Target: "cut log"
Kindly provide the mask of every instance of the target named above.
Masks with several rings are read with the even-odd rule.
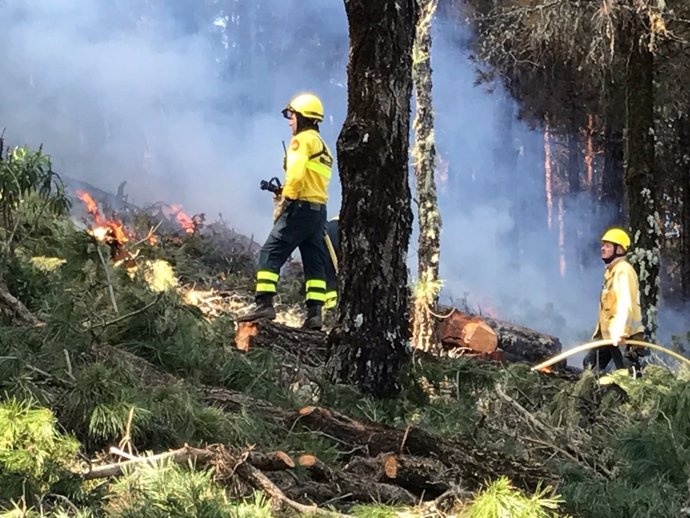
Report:
[[[291,469],[295,467],[295,461],[286,453],[281,451],[265,453],[254,451],[249,453],[247,461],[261,471],[279,471],[287,469]]]
[[[333,498],[329,490],[324,491],[324,486],[338,489],[342,500],[364,502],[380,502],[404,504],[414,504],[418,500],[414,495],[404,488],[388,483],[378,482],[371,477],[363,477],[357,474],[352,474],[332,469],[316,457],[312,455],[303,455],[298,461],[301,466],[305,467],[316,484],[301,485],[296,489],[290,490],[290,494],[299,494],[301,498],[307,498],[318,503],[322,503]]]
[[[291,327],[270,321],[257,321],[253,322],[242,322],[238,323],[235,339],[235,344],[238,349],[245,351],[255,347],[266,348],[272,348],[277,347],[299,357],[307,365],[323,365],[327,354],[325,334],[319,331],[312,331]]]
[[[488,354],[496,350],[498,343],[498,339],[495,332],[480,318],[464,314],[454,310],[449,316],[441,320],[437,326],[437,331],[440,341],[444,348],[468,348],[475,352]]]
[[[235,337],[235,342],[237,349],[245,352],[249,351],[251,345],[252,339],[258,335],[258,322],[239,322]]]
[[[558,338],[518,325],[492,318],[466,314],[452,308],[444,307],[440,310],[448,317],[440,319],[437,325],[437,333],[445,350],[466,349],[490,357],[496,357],[495,352],[502,352],[502,357],[509,361],[520,361],[535,362],[551,357],[561,351],[561,344]]]
[[[399,430],[376,423],[356,420],[334,411],[316,407],[306,407],[299,411],[299,420],[301,424],[313,430],[322,431],[339,440],[352,445],[364,447],[370,456],[401,451],[403,455],[430,457],[441,462],[448,469],[446,479],[462,480],[464,486],[471,490],[477,489],[486,481],[506,474],[518,488],[533,492],[539,484],[552,483],[558,478],[542,465],[536,462],[510,458],[500,451],[479,446],[469,439],[444,440],[416,427],[409,427],[405,430]]]
[[[558,338],[550,335],[538,332],[528,328],[492,318],[485,318],[486,323],[495,331],[498,337],[498,347],[504,352],[507,361],[525,361],[533,363],[545,360],[561,352],[562,346]]]
[[[444,493],[453,485],[461,484],[461,480],[454,480],[451,471],[438,459],[407,456],[392,454],[382,454],[374,458],[368,458],[356,457],[346,465],[343,471],[363,477],[371,478],[378,481],[398,485],[421,497],[434,498]]]
[[[299,457],[298,464],[303,467],[308,469],[313,479],[318,482],[328,482],[333,480],[334,476],[333,472],[326,464],[321,461],[314,455],[307,454]]]

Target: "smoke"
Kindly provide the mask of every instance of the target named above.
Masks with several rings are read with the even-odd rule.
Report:
[[[236,229],[261,241],[270,229],[271,198],[258,190],[259,180],[282,175],[282,140],[289,140],[289,129],[279,112],[294,93],[310,89],[322,97],[328,114],[321,131],[333,150],[346,112],[347,21],[342,1],[305,0],[205,1],[6,0],[0,3],[0,44],[4,50],[0,66],[0,122],[11,144],[41,145],[52,155],[56,170],[112,192],[125,180],[130,201],[141,206],[161,200],[184,205],[187,212],[205,212],[211,221],[219,214]],[[443,224],[441,264],[445,299],[468,297],[469,302],[504,318],[559,336],[566,345],[588,338],[596,318],[601,271],[591,239],[601,231],[585,203],[568,204],[567,221],[581,221],[585,235],[566,234],[570,260],[578,253],[590,254],[596,259],[583,271],[567,263],[565,277],[561,276],[557,225],[547,228],[544,185],[543,135],[516,119],[517,107],[499,87],[490,93],[475,84],[475,69],[461,43],[468,39],[467,28],[437,23],[433,50],[437,148],[449,175],[440,187]],[[330,190],[329,214],[338,213],[341,186],[335,173]],[[410,263],[414,264],[415,241],[411,242]]]
[[[321,127],[327,141],[334,142],[344,117],[347,36],[343,5],[337,1],[325,10],[319,0],[244,2],[156,1],[126,0],[119,2],[80,0],[7,0],[0,4],[0,43],[4,51],[0,66],[0,122],[12,144],[44,145],[58,171],[112,192],[125,180],[130,202],[142,205],[160,200],[183,204],[188,212],[206,212],[211,220],[221,213],[226,221],[247,234],[265,235],[270,227],[271,197],[258,189],[259,180],[282,175],[283,150],[281,140],[290,140],[289,128],[279,112],[296,92],[312,89],[322,97],[330,115]],[[337,177],[332,189],[337,207],[340,192]],[[318,41],[310,37],[317,19],[320,29]],[[309,21],[297,13],[308,13],[315,18]],[[292,19],[292,33],[284,21]]]

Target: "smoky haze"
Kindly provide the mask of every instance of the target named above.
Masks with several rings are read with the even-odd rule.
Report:
[[[294,93],[310,89],[322,97],[328,114],[321,131],[333,150],[346,110],[347,21],[342,1],[309,0],[203,1],[0,0],[0,42],[4,51],[0,66],[0,127],[6,127],[9,144],[43,145],[52,156],[56,170],[112,192],[125,180],[130,202],[140,205],[162,201],[182,204],[189,213],[204,212],[211,221],[221,214],[232,227],[261,241],[270,229],[271,198],[258,190],[259,180],[282,175],[282,140],[289,140],[289,131],[279,112]],[[448,178],[439,186],[443,220],[441,271],[446,282],[443,298],[461,299],[467,292],[469,303],[539,330],[558,335],[566,345],[588,337],[594,324],[601,265],[562,277],[559,272],[558,233],[545,224],[543,137],[515,119],[516,107],[499,88],[492,93],[474,85],[476,70],[458,41],[467,37],[465,28],[438,23],[435,30],[433,65],[438,147],[442,162],[448,165]],[[336,174],[330,188],[329,214],[336,215],[340,201],[340,185]],[[579,217],[591,220],[591,211],[583,210]]]

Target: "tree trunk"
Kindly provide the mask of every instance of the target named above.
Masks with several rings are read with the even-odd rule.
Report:
[[[679,149],[682,155],[679,159],[683,180],[681,184],[682,189],[681,250],[680,256],[681,266],[682,301],[686,303],[690,302],[690,116],[685,115],[680,121],[679,126]]]
[[[657,326],[657,308],[659,293],[660,228],[658,218],[656,185],[658,181],[654,166],[655,155],[653,130],[654,126],[653,63],[653,56],[643,36],[648,32],[642,20],[636,18],[628,35],[632,44],[626,72],[626,105],[625,182],[628,200],[629,225],[632,231],[633,249],[630,258],[639,274],[642,316],[648,338],[654,339]]]
[[[624,218],[623,210],[624,198],[623,180],[624,161],[623,135],[619,129],[614,128],[612,123],[607,120],[604,131],[604,160],[601,184],[600,203],[602,213],[600,219],[602,229],[611,226],[622,226]]]
[[[418,250],[418,279],[414,295],[413,333],[412,346],[425,351],[440,348],[440,344],[435,339],[435,320],[432,310],[436,307],[441,286],[439,279],[440,239],[441,223],[435,179],[435,161],[436,155],[434,133],[434,114],[432,104],[431,25],[437,6],[437,0],[417,0],[419,14],[412,71],[416,96],[416,116],[414,121],[415,143],[412,153],[415,164],[419,227]]]
[[[340,301],[337,322],[329,337],[330,355],[328,369],[333,380],[355,383],[364,391],[376,397],[394,396],[399,390],[398,374],[405,357],[409,333],[407,271],[406,260],[412,221],[408,180],[408,152],[410,116],[410,98],[412,86],[411,61],[417,11],[415,0],[345,0],[349,26],[350,48],[348,70],[348,113],[337,143],[337,153],[343,194],[339,228],[343,259],[339,279]]]

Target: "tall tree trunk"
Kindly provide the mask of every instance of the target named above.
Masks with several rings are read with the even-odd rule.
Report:
[[[376,397],[394,396],[399,390],[398,374],[406,355],[409,332],[409,300],[406,259],[412,222],[408,176],[410,101],[412,86],[411,66],[417,10],[415,0],[345,0],[349,26],[350,48],[348,70],[348,113],[337,143],[337,153],[343,195],[339,230],[343,257],[339,278],[340,301],[337,322],[329,337],[329,353],[328,370],[334,380],[355,383],[364,391]]]
[[[412,72],[416,97],[416,116],[414,121],[415,143],[412,153],[415,164],[419,227],[418,250],[418,279],[414,293],[414,306],[412,346],[427,351],[440,348],[440,342],[435,339],[435,321],[433,310],[437,305],[441,284],[439,280],[440,241],[441,219],[438,204],[435,176],[435,162],[436,156],[434,132],[434,114],[432,104],[431,25],[437,6],[437,0],[416,0],[419,12],[416,34]]]
[[[571,275],[582,271],[584,264],[585,256],[581,247],[584,239],[583,220],[583,213],[581,195],[583,191],[581,177],[583,166],[583,157],[580,139],[580,131],[574,117],[567,136],[568,150],[567,170],[568,192],[566,197],[564,221],[566,241],[565,248],[569,266],[568,271]],[[591,249],[586,249],[587,255],[591,255]]]
[[[653,130],[654,126],[653,63],[653,56],[643,36],[648,32],[642,20],[635,17],[627,36],[632,43],[626,71],[626,107],[625,182],[628,201],[629,225],[632,231],[633,249],[630,257],[638,272],[640,283],[641,304],[644,323],[648,337],[654,339],[657,328],[657,309],[659,294],[660,229],[657,210],[657,186],[658,180],[654,162],[655,158]]]
[[[624,202],[624,152],[622,131],[613,127],[612,121],[606,120],[604,134],[604,160],[601,184],[600,203],[600,209],[602,213],[600,218],[602,228],[616,225],[623,226],[624,214],[623,208]]]
[[[682,191],[681,246],[680,255],[681,267],[682,301],[686,303],[690,302],[690,155],[690,116],[684,115],[679,122],[679,144],[678,148],[681,154],[680,161],[680,168],[683,179],[681,183]]]

